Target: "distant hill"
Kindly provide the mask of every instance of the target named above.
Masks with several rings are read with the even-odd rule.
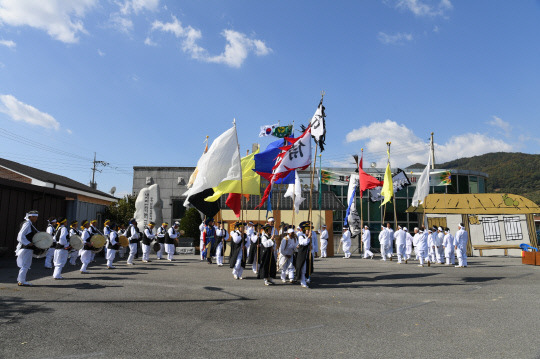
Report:
[[[436,164],[435,168],[453,169],[451,168],[478,171],[486,173],[490,176],[487,180],[487,192],[494,192],[509,193],[521,195],[531,200],[540,206],[540,154],[509,153],[505,152],[497,152],[471,157],[458,159],[440,164]],[[422,168],[426,165],[415,164],[408,167],[411,168]]]

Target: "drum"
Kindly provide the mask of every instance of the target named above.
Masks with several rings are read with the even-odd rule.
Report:
[[[100,251],[104,246],[106,242],[106,240],[104,236],[100,234],[95,234],[90,238],[90,242],[94,248],[93,252],[94,251],[96,253]]]
[[[69,240],[70,242],[70,246],[74,249],[72,250],[77,251],[83,248],[83,243],[81,238],[79,235],[73,234],[75,235],[71,235]]]
[[[118,243],[119,243],[121,247],[128,247],[129,245],[129,240],[126,236],[122,235],[118,237]]]
[[[181,236],[185,235],[185,231],[184,230],[180,230],[179,233]]]
[[[104,247],[104,246],[98,249],[93,249],[92,252],[96,254],[102,251]]]
[[[32,242],[36,248],[41,249],[46,249],[50,248],[54,241],[53,237],[50,234],[46,232],[38,232],[33,236],[32,241]]]
[[[152,247],[155,253],[159,252],[161,247],[160,246],[159,242],[155,241],[152,242]]]

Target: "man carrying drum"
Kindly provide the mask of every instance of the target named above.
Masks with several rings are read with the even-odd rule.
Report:
[[[157,258],[157,260],[161,260],[163,256],[164,250],[165,239],[167,231],[168,224],[167,222],[163,222],[160,228],[158,228],[156,237],[160,247],[159,251],[156,252]]]
[[[38,218],[38,211],[29,211],[25,217],[17,237],[18,244],[16,249],[17,265],[20,269],[17,278],[18,286],[31,286],[31,284],[26,281],[26,276],[32,262],[33,250],[35,247],[32,242],[33,236],[38,232],[34,225]]]
[[[56,246],[53,263],[55,267],[53,274],[53,278],[57,280],[64,279],[61,275],[62,270],[65,265],[67,261],[69,251],[71,248],[69,242],[69,234],[67,229],[65,225],[68,221],[64,218],[59,218],[58,223],[57,232],[55,236]]]
[[[81,237],[83,243],[83,247],[81,250],[81,259],[82,265],[80,270],[81,274],[88,274],[87,268],[89,264],[92,260],[93,248],[90,242],[90,239],[92,235],[90,231],[90,223],[86,220],[84,220],[81,227],[83,230]]]
[[[44,264],[45,268],[52,269],[53,265],[52,266],[53,255],[54,257],[55,245],[53,241],[53,245],[48,249],[46,256]],[[53,238],[56,232],[56,227],[57,221],[54,217],[50,217],[48,221],[48,226],[46,230],[47,233],[52,236]]]
[[[150,245],[155,236],[153,229],[156,223],[152,221],[148,223],[148,224],[144,229],[142,241],[142,261],[146,263],[151,262],[149,258],[150,250]]]
[[[78,230],[78,221],[72,221],[70,225],[70,237],[76,235],[81,236],[82,232]],[[79,251],[73,251],[73,250],[69,252],[70,265],[76,265],[76,261],[79,255]]]
[[[116,267],[112,265],[116,255],[116,252],[120,246],[119,247],[118,238],[118,233],[116,232],[117,228],[118,228],[116,224],[112,224],[112,225],[109,232],[107,246],[107,253],[106,257],[107,261],[107,268],[110,269],[115,269]]]

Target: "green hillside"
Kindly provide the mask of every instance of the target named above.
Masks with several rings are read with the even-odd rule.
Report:
[[[496,152],[468,158],[463,158],[435,165],[436,168],[473,170],[487,173],[489,176],[487,180],[487,192],[498,192],[522,195],[540,205],[540,154],[509,153],[503,152]]]

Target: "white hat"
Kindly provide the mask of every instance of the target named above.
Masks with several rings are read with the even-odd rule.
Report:
[[[271,222],[275,221],[273,217],[268,217],[267,221],[270,222]]]
[[[442,232],[443,231],[442,227],[438,227],[438,230]]]
[[[291,228],[290,227],[287,231],[287,233],[290,233],[288,234],[293,233],[294,233],[294,230]]]
[[[403,227],[404,232],[405,231],[408,231],[407,227]]]

